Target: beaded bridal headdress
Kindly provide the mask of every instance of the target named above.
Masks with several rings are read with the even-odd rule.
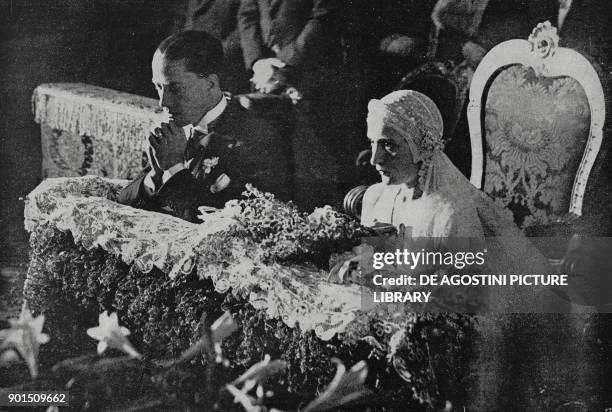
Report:
[[[443,133],[443,119],[437,107],[433,101],[422,93],[410,90],[399,90],[391,93],[379,100],[377,99],[370,100],[368,107],[368,122],[382,121],[384,125],[391,128],[406,140],[410,148],[414,162],[421,162],[418,184],[423,193],[429,193],[437,189],[441,183],[435,173],[434,166],[441,159],[437,159],[440,155],[444,156],[443,151],[444,143],[442,139]]]

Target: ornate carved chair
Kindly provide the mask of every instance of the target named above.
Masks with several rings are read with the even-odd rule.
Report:
[[[489,51],[475,71],[471,84],[468,117],[472,148],[471,183],[483,190],[512,213],[517,224],[529,234],[554,236],[555,231],[546,233],[540,229],[548,225],[575,220],[583,214],[583,202],[590,174],[601,146],[605,116],[604,90],[596,70],[587,59],[576,51],[558,46],[559,40],[556,29],[548,22],[537,25],[527,40],[514,39],[501,43]]]

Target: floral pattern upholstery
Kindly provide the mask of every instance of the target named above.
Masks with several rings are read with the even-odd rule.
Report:
[[[556,78],[538,78],[532,69],[516,65],[503,70],[493,81],[486,98],[485,126],[486,133],[484,190],[502,206],[507,208],[513,213],[515,220],[522,228],[552,222],[567,213],[575,174],[579,164],[589,135],[590,121],[589,103],[583,89],[574,79],[566,77]]]

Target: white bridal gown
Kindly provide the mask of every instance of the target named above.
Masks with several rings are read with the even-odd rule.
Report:
[[[379,183],[368,188],[364,196],[361,220],[362,225],[371,227],[377,224],[390,224],[397,227],[401,224],[405,225],[407,231],[411,231],[412,237],[433,237],[440,238],[451,237],[480,238],[484,237],[483,229],[475,206],[470,196],[459,196],[448,191],[443,188],[430,194],[425,194],[414,200],[414,189],[405,184],[389,185]]]
[[[404,184],[396,185],[386,185],[382,183],[371,186],[364,195],[361,219],[362,225],[371,227],[381,224],[390,224],[396,227],[405,226],[402,237],[406,240],[410,238],[432,238],[433,249],[445,249],[448,245],[453,249],[465,247],[464,251],[476,250],[486,244],[478,241],[486,238],[487,257],[481,273],[490,275],[511,274],[548,274],[552,271],[546,259],[522,233],[514,223],[507,212],[494,204],[488,196],[461,179],[456,179],[450,184],[444,183],[431,193],[423,193],[421,197],[413,199],[414,189]],[[550,299],[548,291],[543,287],[521,288],[505,287],[494,289],[489,302],[491,310],[509,312],[562,312],[567,310],[565,302],[559,302],[556,298]]]

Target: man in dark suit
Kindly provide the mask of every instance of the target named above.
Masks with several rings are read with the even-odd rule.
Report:
[[[208,33],[196,31],[183,31],[169,37],[160,43],[154,55],[152,63],[153,81],[158,92],[160,105],[170,113],[172,119],[162,124],[150,135],[147,153],[150,165],[141,176],[129,184],[119,195],[119,202],[136,207],[152,210],[167,211],[176,216],[191,221],[197,221],[198,206],[223,207],[226,201],[240,197],[248,182],[260,189],[272,192],[282,199],[289,199],[291,179],[287,145],[267,123],[255,117],[237,103],[229,100],[221,90],[218,74],[223,61],[222,47],[219,41]]]

